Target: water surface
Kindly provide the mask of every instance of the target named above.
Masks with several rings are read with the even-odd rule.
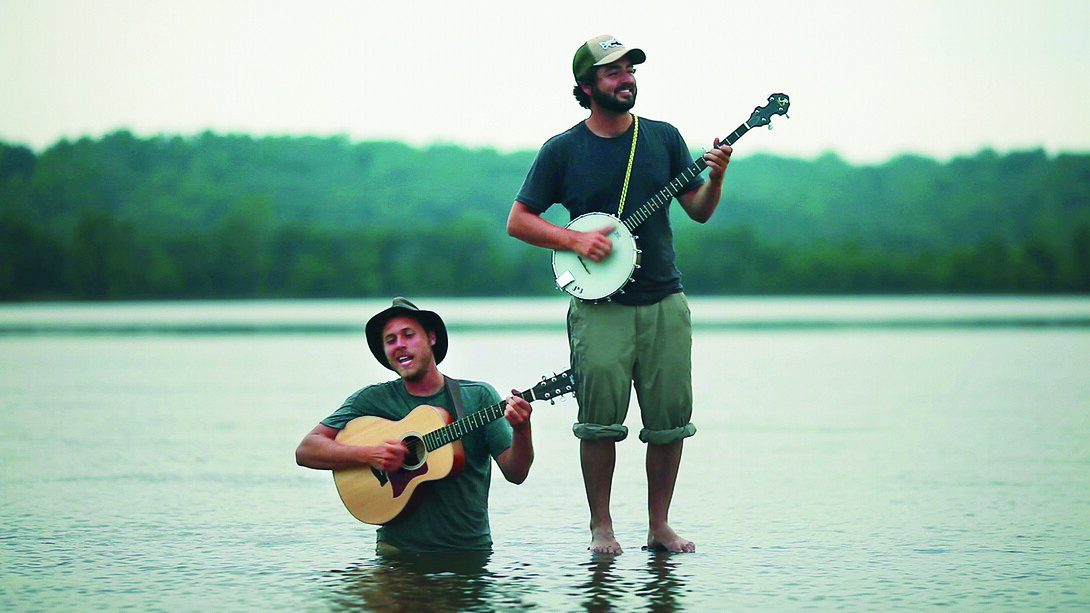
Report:
[[[444,556],[390,562],[372,556],[373,528],[355,521],[340,505],[329,474],[295,467],[292,453],[301,436],[360,385],[389,377],[365,349],[361,323],[386,302],[105,305],[28,305],[0,308],[0,441],[3,572],[0,576],[0,610],[40,610],[572,611],[863,610],[1084,611],[1090,605],[1090,329],[1077,321],[1089,311],[1087,300],[758,300],[694,300],[694,315],[704,321],[693,340],[697,435],[688,440],[671,518],[678,530],[699,543],[696,555],[650,554],[639,550],[646,528],[642,446],[634,437],[620,444],[613,512],[625,554],[610,558],[587,553],[586,511],[571,425],[576,403],[534,404],[535,465],[528,482],[518,487],[497,480],[491,493],[495,552],[486,556]],[[488,380],[503,392],[567,367],[560,301],[443,301],[453,332],[447,374]]]

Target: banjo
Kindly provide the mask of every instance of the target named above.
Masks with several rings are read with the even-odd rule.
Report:
[[[611,214],[599,212],[586,213],[572,220],[565,228],[581,232],[595,231],[612,225],[613,229],[605,235],[612,241],[612,252],[599,263],[570,250],[553,250],[552,265],[557,287],[576,298],[592,301],[607,299],[620,292],[631,279],[639,265],[640,252],[633,231],[660,208],[670,202],[680,190],[707,167],[702,155],[640,207],[622,220]],[[771,124],[772,115],[786,115],[790,102],[787,94],[777,93],[769,96],[766,106],[755,108],[748,120],[720,143],[731,145],[752,128]]]

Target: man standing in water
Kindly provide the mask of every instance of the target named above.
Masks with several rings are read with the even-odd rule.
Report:
[[[662,207],[638,227],[642,259],[632,282],[609,302],[587,302],[573,297],[568,312],[568,338],[579,391],[579,418],[573,429],[580,442],[581,464],[590,511],[591,551],[621,554],[622,548],[614,534],[609,502],[618,441],[628,436],[624,422],[633,385],[636,391],[643,423],[639,438],[647,444],[646,467],[648,486],[648,548],[678,552],[695,552],[695,543],[678,535],[667,520],[685,440],[697,430],[690,420],[692,410],[690,313],[676,265],[667,207]],[[538,154],[512,206],[507,223],[508,234],[531,244],[556,250],[570,250],[599,263],[612,253],[611,227],[581,233],[543,220],[541,213],[559,201],[574,218],[593,211],[620,215],[625,200],[641,205],[691,163],[687,147],[676,128],[666,123],[636,117],[631,111],[637,98],[635,67],[647,58],[641,49],[624,47],[616,38],[606,35],[592,38],[579,47],[573,58],[574,96],[590,113],[587,119],[547,141]],[[707,182],[698,176],[680,189],[677,197],[688,217],[703,224],[717,207],[732,148],[716,143],[704,157],[711,173]]]
[[[456,393],[468,414],[501,402],[496,391],[486,383],[462,380],[453,383],[437,369],[447,353],[448,339],[445,323],[435,312],[423,310],[404,298],[396,298],[391,306],[372,317],[364,328],[369,348],[380,364],[400,375],[398,379],[365,387],[348,398],[342,407],[321,422],[305,436],[296,451],[297,464],[310,468],[332,470],[370,466],[387,473],[399,470],[405,461],[407,449],[402,440],[390,440],[367,446],[345,445],[335,439],[350,420],[367,415],[398,422],[420,405],[436,406],[456,415]],[[461,438],[465,460],[461,473],[431,482],[421,505],[408,516],[378,528],[377,553],[382,554],[490,550],[492,545],[487,506],[493,459],[507,481],[520,485],[526,479],[533,460],[529,402],[516,394],[507,398],[504,419],[495,420]]]

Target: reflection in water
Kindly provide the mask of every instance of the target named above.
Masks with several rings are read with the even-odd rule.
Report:
[[[612,611],[614,605],[629,589],[614,573],[617,556],[608,554],[592,554],[588,562],[583,565],[589,573],[585,582],[576,585],[577,590],[583,598],[582,606],[589,613],[595,613]]]
[[[590,560],[583,565],[588,573],[586,581],[576,586],[582,598],[582,608],[589,613],[604,613],[633,610],[631,598],[636,595],[645,605],[645,610],[653,613],[678,611],[680,607],[679,596],[685,583],[676,571],[675,555],[689,555],[664,552],[648,552],[647,573],[616,572],[617,555],[593,554]]]
[[[425,611],[429,613],[448,613],[527,610],[585,611],[589,613],[640,611],[663,613],[683,610],[683,591],[686,587],[686,575],[678,565],[682,556],[692,554],[649,553],[645,568],[618,567],[618,555],[593,554],[571,566],[543,560],[537,563],[514,562],[497,568],[490,552],[380,556],[343,570],[334,570],[321,578],[326,585],[325,596],[333,610],[376,612]],[[565,592],[554,589],[559,575],[572,587]]]
[[[651,552],[648,558],[648,575],[645,585],[637,591],[647,601],[646,610],[652,613],[679,611],[678,597],[685,585],[682,575],[677,567],[677,556],[691,556],[696,554],[674,554],[667,552]]]
[[[366,564],[332,572],[329,580],[332,589],[328,595],[337,609],[380,612],[397,611],[426,611],[430,613],[463,612],[493,610],[489,603],[496,578],[486,568],[492,552],[461,552],[440,554],[407,554],[394,556],[378,557]]]

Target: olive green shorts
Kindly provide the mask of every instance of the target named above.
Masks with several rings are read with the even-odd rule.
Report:
[[[691,360],[692,334],[690,310],[684,293],[675,293],[655,304],[640,306],[626,306],[614,302],[592,303],[573,299],[569,307],[567,322],[571,360],[577,379],[578,421],[572,429],[576,437],[587,440],[609,438],[619,441],[626,438],[628,431],[624,424],[630,403],[631,390],[635,388],[643,426],[638,438],[645,443],[666,444],[694,435],[696,429],[690,421],[692,410]]]

